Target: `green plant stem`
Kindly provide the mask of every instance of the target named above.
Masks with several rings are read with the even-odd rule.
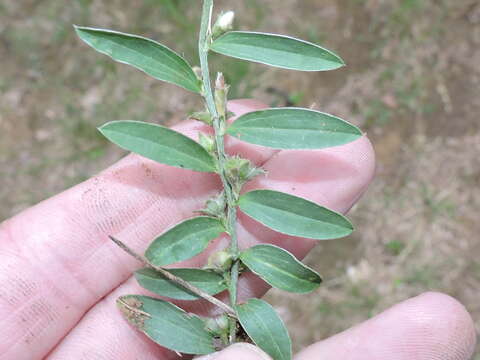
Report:
[[[227,230],[231,238],[231,245],[230,250],[235,259],[238,257],[238,242],[236,232],[236,202],[232,187],[227,178],[225,171],[225,164],[226,158],[224,142],[226,119],[219,116],[215,103],[211,84],[208,59],[209,47],[209,35],[211,23],[211,18],[213,6],[213,0],[205,0],[203,6],[202,17],[199,41],[199,53],[204,87],[203,94],[208,110],[212,116],[215,135],[216,148],[218,159],[218,170],[226,196],[227,202]]]
[[[158,272],[170,281],[174,282],[202,298],[217,306],[228,313],[228,315],[232,317],[236,317],[235,311],[228,305],[191,284],[181,278],[177,277],[167,270],[161,267],[156,266],[151,263],[143,256],[139,254],[134,251],[121,241],[112,236],[108,237],[118,246],[127,253],[148,267]]]
[[[239,272],[239,262],[237,259],[233,264],[230,271],[229,291],[230,297],[230,301],[233,307],[237,302],[237,288]],[[229,336],[230,341],[234,343],[236,336],[236,331],[237,329],[236,324],[236,320],[232,319],[231,324]]]
[[[236,231],[236,202],[232,186],[228,180],[225,170],[225,166],[226,158],[224,142],[226,119],[219,116],[216,106],[212,89],[210,75],[208,60],[212,13],[213,9],[213,0],[204,0],[203,6],[199,40],[199,53],[203,82],[203,94],[206,104],[208,110],[212,116],[218,162],[218,172],[220,176],[224,190],[227,202],[227,219],[226,223],[227,231],[231,238],[230,247],[230,252],[235,260],[238,258],[238,243]],[[238,264],[236,260],[231,269],[230,274],[229,294],[231,306],[235,306],[237,301]],[[236,337],[233,329],[230,335],[230,341],[234,342]],[[232,327],[236,329],[236,324]]]

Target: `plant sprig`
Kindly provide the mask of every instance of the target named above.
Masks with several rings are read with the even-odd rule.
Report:
[[[349,235],[353,230],[351,223],[340,214],[305,199],[281,192],[263,189],[242,193],[243,186],[252,179],[265,173],[249,160],[226,152],[224,138],[229,135],[248,143],[278,149],[318,149],[345,144],[363,136],[358,128],[335,116],[308,109],[294,108],[265,109],[244,114],[231,125],[227,121],[232,114],[227,111],[228,85],[222,74],[218,72],[213,88],[208,59],[211,52],[281,68],[302,71],[328,71],[344,66],[343,60],[332,52],[312,43],[281,35],[231,30],[234,15],[231,11],[220,15],[212,27],[213,0],[204,0],[203,4],[198,48],[201,71],[196,71],[178,54],[158,42],[138,36],[100,29],[75,27],[80,38],[93,48],[119,62],[128,64],[157,79],[177,85],[203,97],[206,109],[195,113],[191,117],[213,127],[214,136],[200,134],[197,142],[177,132],[159,125],[135,121],[116,121],[105,124],[100,129],[103,135],[121,147],[163,164],[196,171],[215,173],[221,178],[222,190],[218,195],[208,200],[204,208],[197,211],[200,215],[180,222],[154,239],[143,255],[137,254],[123,242],[111,236],[113,241],[146,267],[135,272],[135,277],[142,287],[164,297],[180,300],[205,299],[220,309],[221,315],[206,319],[187,313],[170,302],[140,295],[126,295],[119,298],[117,305],[127,320],[157,343],[176,352],[200,355],[211,353],[237,341],[252,341],[276,360],[291,360],[291,341],[283,322],[270,304],[255,298],[239,301],[237,294],[238,280],[245,271],[251,271],[275,288],[296,293],[307,293],[315,290],[321,283],[320,276],[282,248],[266,244],[240,250],[236,230],[238,209],[260,223],[280,233],[320,240],[339,238]],[[203,252],[211,241],[225,232],[231,240],[228,247],[211,255],[203,268],[165,269],[167,265],[186,260]],[[214,295],[228,291],[230,304],[224,303]],[[177,336],[180,331],[186,336]]]
[[[213,33],[211,27],[211,21],[213,9],[213,0],[205,0],[203,6],[199,39],[199,53],[202,77],[203,81],[203,94],[207,109],[212,119],[213,128],[215,133],[216,154],[218,169],[218,173],[221,179],[226,200],[226,214],[225,229],[230,237],[230,246],[229,251],[233,262],[229,274],[225,274],[228,281],[230,300],[232,306],[236,305],[237,301],[238,261],[238,241],[236,231],[236,200],[239,194],[234,192],[235,184],[228,175],[227,162],[227,156],[225,152],[224,139],[226,127],[226,120],[227,108],[226,110],[228,88],[221,73],[217,77],[214,96],[212,89],[210,77],[208,57],[211,45]],[[220,18],[216,26],[215,32],[222,32],[222,27],[227,28],[230,24],[222,24],[222,18]],[[235,330],[236,324],[231,322],[230,341],[235,341],[236,334]]]

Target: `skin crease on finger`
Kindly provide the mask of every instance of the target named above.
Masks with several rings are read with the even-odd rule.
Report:
[[[475,348],[475,331],[472,320],[462,305],[454,299],[446,295],[438,293],[426,293],[422,295],[399,304],[366,322],[328,339],[310,346],[296,356],[294,360],[334,360],[338,359],[347,360],[465,360],[470,359]],[[264,353],[247,344],[241,344],[209,356],[200,358],[197,360],[264,360],[269,359]]]
[[[449,296],[439,293],[426,293],[419,296],[400,303],[381,314],[359,325],[319,343],[310,346],[297,355],[295,360],[333,359],[352,360],[469,360],[474,352],[476,344],[476,333],[472,319],[464,307],[456,300]]]
[[[4,224],[0,228],[0,315],[5,314],[0,321],[0,359],[41,359],[50,348],[62,338],[91,306],[123,282],[139,265],[108,242],[106,235],[113,234],[127,240],[134,248],[143,249],[156,234],[183,218],[191,216],[191,211],[200,207],[206,198],[216,192],[218,182],[209,175],[188,173],[130,156],[97,177],[31,209]],[[259,164],[265,163],[269,171],[268,177],[252,183],[251,187],[267,187],[307,197],[340,211],[346,212],[364,191],[373,174],[373,154],[369,141],[364,138],[354,144],[317,152],[314,157],[307,151],[299,159],[291,152],[265,151],[259,147],[245,146],[233,139],[229,140],[229,152],[247,154]],[[114,297],[130,292],[142,292],[130,279],[91,309],[49,357],[55,359],[131,359],[133,353],[139,359],[169,359],[177,356],[162,349],[128,326],[119,315],[114,306]],[[309,241],[281,236],[253,223],[250,219],[242,216],[239,231],[245,247],[260,241],[279,243],[302,258],[315,243]],[[258,279],[251,277],[241,282],[241,297],[259,296],[268,288]],[[310,170],[292,178],[284,178],[284,166]],[[257,103],[241,104],[236,102],[233,110],[237,113],[263,107]],[[180,124],[177,129],[195,138],[198,125]],[[197,302],[195,310],[207,314],[210,308]],[[218,239],[212,244],[211,249],[223,247],[225,239]],[[205,260],[198,256],[186,265],[195,265]],[[7,271],[15,271],[15,277],[4,277]],[[16,271],[19,266],[26,269],[23,274]],[[302,167],[307,162],[313,166]]]

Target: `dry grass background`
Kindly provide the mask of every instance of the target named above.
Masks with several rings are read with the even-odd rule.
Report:
[[[234,97],[256,97],[272,105],[291,104],[316,107],[343,117],[359,125],[370,134],[378,155],[378,175],[369,191],[350,214],[358,229],[349,239],[323,243],[307,258],[307,262],[322,273],[326,281],[316,296],[299,305],[297,298],[273,290],[268,295],[288,321],[298,347],[332,334],[373,315],[394,303],[428,290],[444,291],[460,299],[473,315],[480,331],[480,224],[477,217],[480,206],[480,96],[480,4],[474,0],[346,0],[232,1],[222,0],[217,2],[222,9],[236,9],[241,28],[287,33],[320,43],[340,53],[350,66],[341,71],[309,75],[283,71],[231,60],[219,60],[216,64],[226,66],[228,79],[240,84],[233,88]],[[193,64],[199,10],[188,0],[78,0],[65,2],[50,0],[3,0],[0,8],[0,220],[90,176],[124,154],[97,135],[95,127],[111,119],[133,119],[164,123],[179,121],[199,104],[189,94],[153,80],[134,70],[113,63],[89,50],[75,38],[71,24],[105,27],[152,37],[183,53]]]

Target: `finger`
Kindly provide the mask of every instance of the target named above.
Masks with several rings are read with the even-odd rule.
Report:
[[[323,341],[310,346],[296,356],[294,360],[314,360],[318,359],[329,360],[340,359],[353,360],[467,360],[471,358],[475,349],[476,337],[472,319],[463,306],[456,300],[446,295],[438,293],[427,293],[397,305],[368,321]]]
[[[65,360],[76,359],[80,360],[101,359],[130,360],[134,357],[138,360],[180,360],[184,357],[180,357],[175,353],[167,350],[159,346],[140,332],[132,328],[122,317],[116,309],[115,299],[126,292],[134,292],[148,295],[148,292],[142,289],[138,289],[136,283],[131,279],[124,285],[122,290],[118,289],[95,306],[98,310],[88,312],[77,327],[67,336],[60,346],[55,349],[45,360]],[[251,346],[247,348],[235,347],[228,351],[223,352],[218,360],[227,359],[248,359],[271,360],[255,347]]]
[[[269,356],[259,349],[259,348],[247,343],[237,343],[219,352],[202,357],[196,358],[194,360],[272,360]]]
[[[265,167],[268,172],[268,176],[254,182],[248,187],[262,187],[288,191],[308,198],[314,201],[318,201],[338,211],[346,211],[363,192],[372,178],[374,167],[373,151],[367,138],[363,138],[357,141],[335,149],[299,152],[295,155],[289,151],[279,153],[265,163]],[[96,314],[109,314],[110,318],[123,321],[114,304],[115,300],[118,296],[130,293],[146,293],[132,281],[117,289],[102,302],[93,307],[77,326],[58,347],[57,351],[65,358],[74,356],[78,348],[70,348],[70,344],[79,342],[88,348],[94,346],[91,342],[109,331],[109,324],[105,324]],[[277,233],[262,226],[243,216],[238,230],[241,248],[260,242],[267,242],[277,244],[288,249],[302,258],[315,243],[311,240],[290,237]],[[246,274],[240,281],[240,297],[261,296],[267,289],[267,285],[251,274]],[[203,302],[183,302],[182,306],[189,311],[194,311],[203,315],[208,315],[217,310]],[[294,165],[290,163],[295,163],[299,170],[314,165],[315,171],[308,171],[306,175],[295,173],[289,175],[285,174]],[[125,343],[136,341],[136,337],[127,337],[118,340]],[[210,250],[227,245],[221,243],[222,239],[214,243]],[[53,352],[51,359],[57,359],[57,352]],[[114,346],[104,350],[111,352],[115,350]],[[316,158],[322,159],[317,163]],[[116,354],[117,358],[123,354]]]
[[[123,320],[119,312],[112,312],[112,309],[116,309],[116,297],[109,296],[95,305],[96,312],[88,311],[79,323],[88,324],[87,326],[82,326],[82,336],[69,336],[78,331],[78,326],[74,328],[66,338],[62,341],[61,345],[55,348],[45,359],[69,360],[71,359],[80,360],[103,359],[108,360],[112,359],[119,360],[179,360],[177,354],[159,346],[152,341],[145,335],[138,331],[134,332],[129,324]],[[134,286],[133,279],[130,279],[125,286]]]
[[[106,237],[114,233],[139,250],[166,228],[187,217],[191,217],[193,211],[202,207],[206,199],[218,191],[220,185],[216,175],[195,172],[162,165],[131,154],[94,178],[23,212],[0,226],[0,359],[32,359],[41,357],[52,348],[92,305],[125,280],[138,265],[135,261],[119,251]],[[261,164],[269,158],[275,151],[230,140],[229,149],[252,157]],[[176,126],[177,130],[193,138],[207,127],[198,123],[186,122]],[[265,106],[252,100],[232,103],[232,110],[238,114]]]

